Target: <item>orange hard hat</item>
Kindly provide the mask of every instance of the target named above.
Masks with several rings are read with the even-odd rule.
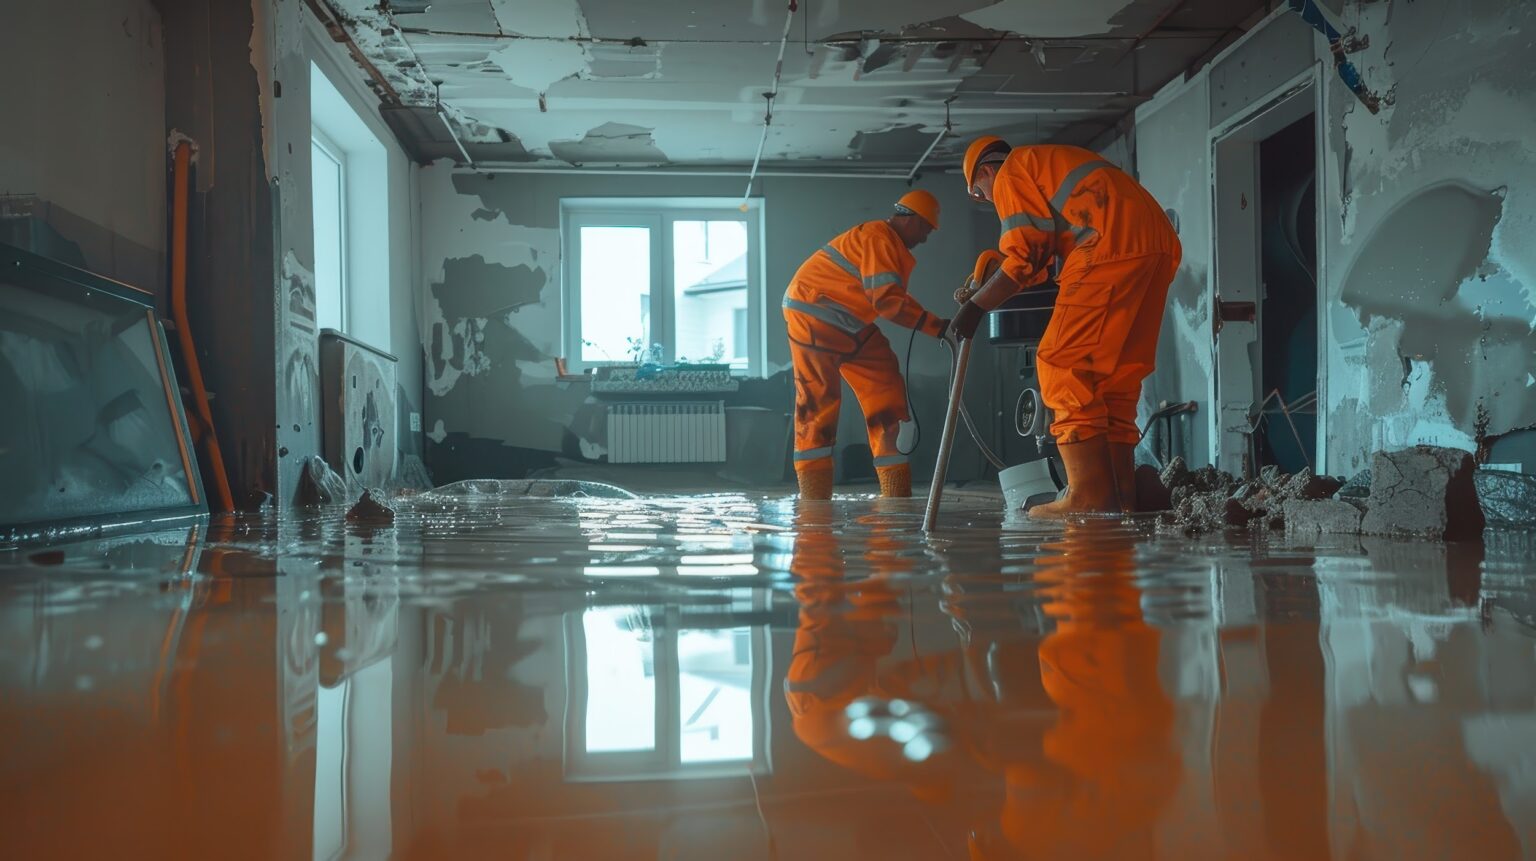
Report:
[[[984,156],[994,152],[1006,152],[1011,149],[1007,142],[998,136],[988,135],[979,137],[972,142],[968,147],[963,160],[963,171],[967,192],[970,196],[975,197],[974,186],[974,179],[977,167]]]
[[[939,227],[940,213],[940,204],[934,195],[926,190],[915,189],[902,196],[896,204],[896,214],[915,214],[930,224],[936,231]]]

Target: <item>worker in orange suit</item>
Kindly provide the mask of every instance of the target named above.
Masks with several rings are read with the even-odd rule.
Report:
[[[1136,412],[1143,380],[1152,372],[1167,293],[1181,258],[1181,245],[1164,211],[1143,187],[1123,171],[1088,150],[1055,145],[1012,148],[1000,138],[986,135],[971,143],[964,158],[964,178],[972,198],[993,203],[1001,221],[999,249],[1006,260],[961,307],[948,333],[957,338],[972,338],[983,316],[1019,291],[1043,283],[1050,277],[1053,261],[1061,264],[1056,279],[1060,289],[1051,320],[1036,352],[1042,399],[1056,416],[1052,429],[1068,476],[1068,490],[1056,501],[1030,509],[1030,516],[1057,519],[1073,514],[1134,511],[1134,449],[1140,438]]]
[[[796,392],[794,461],[802,499],[831,499],[833,481],[833,454],[844,379],[848,382],[863,409],[882,496],[906,497],[911,495],[910,467],[897,442],[902,422],[910,420],[905,384],[894,352],[874,321],[879,317],[938,338],[944,334],[948,321],[929,312],[908,293],[908,282],[916,262],[911,251],[939,227],[939,203],[931,193],[917,189],[900,198],[890,218],[860,224],[832,239],[803,263],[791,281],[782,303],[790,341]]]

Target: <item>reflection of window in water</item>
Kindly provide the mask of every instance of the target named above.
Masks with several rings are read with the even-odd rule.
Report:
[[[592,752],[655,750],[655,711],[656,697],[655,652],[648,625],[636,624],[637,612],[633,607],[589,609],[583,616],[583,630],[586,642],[588,691],[586,719],[586,750]]]
[[[766,625],[743,626],[754,614],[767,613],[765,590],[733,590],[730,601],[699,611],[689,608],[599,607],[569,617],[570,672],[566,754],[567,777],[580,780],[608,780],[703,777],[749,769],[762,774],[769,770],[767,748],[768,637]]]
[[[752,662],[749,628],[726,630],[684,630],[678,637],[681,753],[682,762],[744,761],[752,759],[753,739],[753,720],[751,696]]]

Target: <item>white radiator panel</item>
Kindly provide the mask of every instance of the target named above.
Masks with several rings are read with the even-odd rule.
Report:
[[[620,403],[609,405],[607,413],[608,449],[609,463],[718,463],[726,460],[724,402],[649,403]]]

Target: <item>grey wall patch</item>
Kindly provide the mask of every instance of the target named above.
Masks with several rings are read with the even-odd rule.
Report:
[[[515,311],[527,305],[539,302],[543,288],[548,280],[544,271],[522,264],[511,266],[488,262],[479,253],[466,258],[450,258],[444,261],[444,276],[442,281],[431,285],[433,295],[437,300],[446,319],[489,318]]]
[[[1401,203],[1376,226],[1347,271],[1341,285],[1340,300],[1359,310],[1362,325],[1369,325],[1372,316],[1385,316],[1398,319],[1449,320],[1463,315],[1455,302],[1461,283],[1476,275],[1488,255],[1494,231],[1502,215],[1503,197],[1457,183],[1445,183],[1426,188]],[[1424,352],[1433,352],[1436,333],[1422,332],[1419,338]]]

